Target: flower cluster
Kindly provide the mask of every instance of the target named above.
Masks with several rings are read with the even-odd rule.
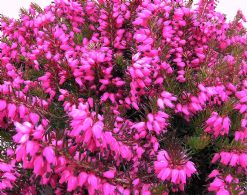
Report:
[[[1,179],[0,186],[0,190],[2,191],[7,190],[13,188],[13,185],[17,179],[17,177],[20,175],[15,171],[14,166],[14,162],[10,163],[12,164],[7,164],[3,162],[0,162]]]
[[[247,153],[241,153],[229,152],[221,151],[220,154],[218,153],[215,154],[212,160],[213,163],[220,159],[220,163],[224,164],[225,165],[229,165],[234,167],[235,166],[240,166],[244,168],[246,168],[247,166]]]
[[[230,125],[231,121],[230,121],[229,117],[220,117],[217,112],[213,112],[210,118],[206,121],[207,127],[205,128],[205,132],[210,133],[214,135],[214,137],[218,137],[220,135],[222,136],[229,133]]]
[[[180,189],[180,190],[184,190],[184,186],[186,183],[186,177],[190,178],[196,171],[195,167],[193,163],[193,162],[183,159],[171,159],[175,156],[170,157],[166,151],[160,151],[158,154],[157,159],[158,160],[154,162],[154,167],[158,178],[162,180],[163,181],[168,180],[172,182],[174,184],[178,184]]]
[[[192,192],[198,194],[212,191],[218,194],[244,193],[246,189],[247,163],[247,32],[244,26],[245,19],[240,10],[233,21],[227,22],[225,16],[215,10],[217,0],[200,0],[197,5],[192,6],[192,1],[174,0],[56,0],[44,9],[33,3],[28,10],[22,9],[18,21],[1,15],[0,61],[0,194],[82,194],[125,194],[166,194],[174,192],[190,194]]]
[[[209,191],[213,191],[214,192],[218,195],[230,195],[232,191],[240,195],[244,194],[244,190],[240,188],[239,187],[239,180],[238,178],[234,178],[231,174],[223,174],[217,170],[213,170],[209,175],[210,180],[211,179],[214,178],[212,182],[210,184],[208,188]]]

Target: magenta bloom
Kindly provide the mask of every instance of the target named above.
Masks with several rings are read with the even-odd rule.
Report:
[[[206,121],[206,125],[205,132],[209,133],[214,135],[215,138],[221,135],[221,136],[229,134],[229,131],[231,123],[230,118],[226,116],[227,117],[220,117],[217,112],[213,112],[210,118]]]
[[[171,154],[170,156],[166,151],[160,151],[157,158],[157,161],[154,162],[155,171],[157,175],[157,177],[163,181],[167,180],[170,181],[175,184],[181,184],[181,186],[184,186],[186,183],[187,178],[189,178],[194,174],[196,173],[196,169],[193,162],[187,160],[187,161],[176,162],[176,164],[173,162],[175,162],[175,158],[174,160]]]
[[[243,194],[246,187],[247,165],[247,34],[244,14],[240,10],[233,21],[226,20],[225,15],[216,11],[217,0],[200,0],[196,5],[190,0],[56,0],[44,9],[33,2],[28,9],[21,9],[19,19],[13,19],[0,15],[0,187],[0,194],[72,194],[133,195],[170,194],[174,192],[178,194],[200,194],[209,191],[220,195]]]
[[[232,189],[239,194],[244,194],[244,191],[240,188],[239,179],[235,178],[230,174],[226,175],[222,174],[220,171],[216,170],[215,170],[210,174],[209,178],[214,178],[212,182],[210,184],[208,188],[208,190],[214,192],[218,195],[230,195],[231,193],[231,189]],[[214,173],[217,172],[217,174]]]

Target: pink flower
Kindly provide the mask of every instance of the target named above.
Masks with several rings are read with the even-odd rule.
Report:
[[[78,181],[77,177],[76,177],[72,175],[68,177],[68,180],[67,191],[70,192],[76,189],[77,185],[78,185]]]
[[[224,184],[225,186],[224,181],[220,180],[222,179],[217,178],[216,177],[212,183],[210,183],[210,185],[208,189],[210,191],[221,191],[219,190],[224,189]]]
[[[116,187],[108,183],[105,183],[103,186],[104,195],[113,194],[115,193],[115,189]]]
[[[36,122],[38,122],[40,118],[38,114],[34,113],[30,113],[29,115],[31,120],[34,125],[38,123]]]
[[[103,125],[103,123],[99,121],[100,122],[95,123],[92,128],[92,131],[96,139],[100,139],[98,138],[102,137],[102,132],[104,123]]]
[[[213,178],[217,176],[218,174],[219,176],[219,171],[216,169],[214,170],[210,173],[208,177],[211,178]]]
[[[17,133],[14,137],[13,135],[13,139],[16,143],[20,143],[19,144],[27,142],[29,139],[29,134],[25,134]]]
[[[116,171],[114,170],[110,170],[105,172],[104,171],[103,176],[109,179],[114,178],[115,174]]]
[[[206,125],[205,132],[212,134],[213,134],[215,138],[219,136],[220,135],[225,135],[229,134],[229,130],[230,128],[231,122],[229,118],[230,117],[222,117],[218,116],[218,113],[214,112],[213,112],[210,118],[206,121]]]
[[[210,184],[208,188],[208,191],[212,191],[216,193],[218,195],[230,195],[233,189],[234,190],[239,191],[240,194],[244,193],[243,192],[240,188],[239,184],[239,180],[231,175],[230,174],[226,175],[221,173],[222,172],[218,170],[214,170],[214,172],[217,171],[217,174],[214,174],[213,171],[210,175],[211,177],[209,178],[213,178],[214,176],[214,179]]]
[[[34,165],[34,171],[33,172],[37,175],[42,175],[42,173],[44,166],[44,161],[42,156],[37,156],[36,158],[35,156]]]
[[[15,122],[14,124],[16,128],[17,132],[24,134],[29,134],[31,132],[32,128],[32,126],[29,122],[25,122],[22,124],[18,122]]]
[[[183,162],[183,164],[172,164],[172,156],[171,156],[165,151],[160,151],[158,155],[157,161],[154,162],[154,166],[157,177],[163,181],[167,180],[170,181],[175,184],[180,184],[183,186],[185,183],[186,185],[186,179],[191,177],[196,171],[194,164],[190,161]]]
[[[40,147],[38,143],[34,141],[27,141],[26,144],[26,153],[32,155],[30,156],[34,156],[39,150],[39,146]]]
[[[11,172],[12,170],[12,166],[8,164],[0,162],[0,170],[4,172]]]
[[[229,152],[221,151],[220,153],[216,153],[213,158],[212,163],[214,163],[219,160],[221,161],[219,162],[226,166],[228,165],[233,167],[240,166],[244,168],[247,166],[247,155],[246,153],[242,153],[238,152],[239,153],[233,152]]]
[[[55,0],[53,4],[41,10],[37,5],[31,5],[29,9],[22,12],[18,20],[0,16],[1,33],[0,42],[0,124],[2,149],[0,163],[0,194],[38,194],[38,186],[51,187],[55,194],[80,194],[84,193],[110,195],[114,194],[133,195],[167,194],[184,191],[187,186],[193,188],[198,182],[188,182],[197,172],[202,175],[209,174],[208,190],[223,195],[234,193],[244,194],[242,184],[246,176],[247,162],[246,144],[247,136],[247,36],[243,23],[245,19],[242,13],[238,12],[235,20],[228,23],[223,14],[215,10],[217,0],[201,0],[195,7],[182,0],[136,0],[130,1]],[[211,163],[220,165],[210,173],[210,158],[201,158],[205,151],[209,157],[216,150]],[[187,149],[196,152],[190,156],[186,153]],[[197,162],[198,172],[193,162]],[[21,191],[16,193],[16,186]]]
[[[13,119],[14,119],[14,118],[16,114],[16,109],[17,109],[15,104],[8,104],[7,108],[8,112],[8,116]]]
[[[78,177],[78,186],[82,187],[86,182],[88,177],[88,176],[85,172],[81,172]]]
[[[6,110],[5,109],[7,105],[5,100],[0,100],[0,111]]]
[[[43,151],[43,155],[46,159],[48,163],[50,163],[54,165],[56,164],[56,156],[54,151],[52,147],[50,146],[46,147],[45,147]]]
[[[243,167],[247,167],[247,153],[242,153],[241,155],[240,153],[239,160],[239,164]]]
[[[68,181],[68,177],[69,178],[71,174],[68,170],[64,170],[61,175],[59,182],[61,184]]]
[[[98,179],[93,175],[88,175],[88,183],[93,189],[97,189],[98,187]]]
[[[146,125],[148,130],[150,131],[154,131],[155,133],[160,134],[161,132],[165,132],[168,125],[168,120],[166,120],[170,117],[167,114],[161,111],[159,111],[154,115],[150,113],[147,116],[148,121],[147,121]]]

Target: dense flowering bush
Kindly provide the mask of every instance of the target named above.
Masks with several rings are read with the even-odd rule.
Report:
[[[18,21],[1,16],[0,69],[0,131],[1,145],[0,168],[0,190],[1,194],[116,194],[166,194],[170,193],[203,194],[209,191],[219,195],[238,194],[246,194],[247,156],[247,35],[243,23],[245,19],[242,13],[238,12],[234,21],[227,23],[224,15],[215,11],[216,2],[212,0],[202,0],[192,9],[192,1],[174,0],[97,0],[57,0],[43,10],[37,4],[32,4],[28,10],[22,9]]]

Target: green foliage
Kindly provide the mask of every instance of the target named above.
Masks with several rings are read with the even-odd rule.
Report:
[[[32,2],[31,5],[31,7],[37,11],[38,13],[42,13],[43,11],[43,9],[36,3]]]
[[[29,90],[29,94],[32,96],[36,96],[42,98],[42,99],[46,99],[48,96],[48,94],[44,92],[44,90],[40,87],[37,87],[33,88]]]
[[[81,44],[83,39],[83,33],[76,33],[74,36],[74,40],[75,44]]]
[[[28,80],[34,81],[38,79],[40,77],[44,75],[44,71],[40,70],[31,69],[27,69],[26,71],[25,69],[24,77],[27,81]]]
[[[201,135],[203,136],[193,136],[189,138],[188,137],[187,143],[186,143],[193,152],[199,152],[199,151],[204,149],[205,148],[210,144],[211,140],[210,136],[206,135]]]

